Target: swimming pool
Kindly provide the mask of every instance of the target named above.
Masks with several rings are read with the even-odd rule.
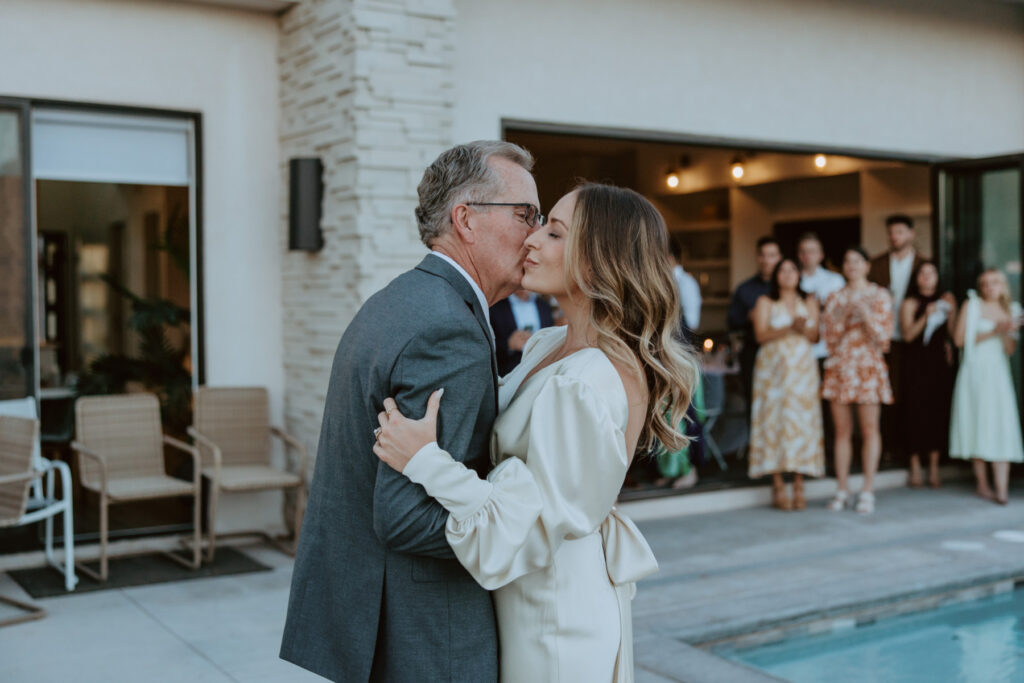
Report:
[[[804,637],[747,649],[716,649],[717,653],[795,683],[890,682],[1024,683],[1024,588],[977,600],[943,607],[928,612],[885,619],[875,623],[828,634]]]

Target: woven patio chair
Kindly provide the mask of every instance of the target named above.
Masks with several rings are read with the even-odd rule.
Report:
[[[44,519],[44,546],[46,561],[65,576],[65,590],[73,591],[78,582],[74,569],[74,535],[71,469],[62,461],[43,458],[40,452],[40,437],[37,433],[31,447],[31,463],[36,476],[32,479],[23,517],[15,525],[26,525]],[[33,397],[23,399],[0,401],[0,415],[36,420],[36,405]],[[63,536],[64,556],[62,562],[58,562],[54,550],[54,518],[63,513]],[[60,478],[60,498],[56,494],[56,480]]]
[[[30,514],[37,519],[29,519],[30,515],[27,511],[30,491],[33,483],[43,476],[42,472],[37,471],[33,462],[33,452],[38,440],[38,420],[0,414],[0,528],[23,525],[38,520],[40,509]],[[0,621],[0,626],[6,626],[44,617],[46,613],[42,607],[0,594],[0,601],[21,610],[21,614]]]
[[[108,507],[113,504],[131,501],[188,496],[193,496],[193,529],[190,559],[173,552],[165,552],[167,556],[187,568],[198,569],[201,563],[201,465],[198,451],[195,447],[163,434],[158,398],[148,392],[123,395],[82,397],[75,404],[76,439],[71,446],[77,455],[82,486],[99,495],[100,517],[100,548],[99,573],[79,562],[79,569],[100,582],[108,578]],[[164,445],[181,450],[191,455],[193,463],[192,482],[169,476],[165,473]]]
[[[198,388],[195,394],[194,425],[187,430],[199,447],[204,462],[203,473],[211,482],[209,501],[207,561],[211,561],[215,553],[217,504],[220,492],[237,492],[296,489],[296,504],[290,543],[286,546],[282,540],[262,531],[242,532],[234,535],[258,534],[287,554],[294,555],[305,506],[307,454],[305,447],[296,439],[269,423],[269,399],[266,389],[258,387],[206,387]],[[295,455],[290,471],[274,467],[271,461],[271,436],[277,437],[285,444],[287,452]]]

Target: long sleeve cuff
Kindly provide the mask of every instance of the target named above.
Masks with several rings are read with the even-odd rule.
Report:
[[[480,479],[476,472],[453,459],[450,454],[440,448],[436,442],[432,442],[419,450],[407,464],[403,471],[404,475],[412,481],[423,486],[429,495],[437,500],[458,521],[464,520],[478,511],[490,497],[493,486],[489,481]]]

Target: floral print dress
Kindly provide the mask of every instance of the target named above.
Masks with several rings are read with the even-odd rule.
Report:
[[[802,335],[791,334],[768,342],[760,347],[755,363],[748,475],[755,478],[768,474],[790,472],[817,477],[824,475],[824,438],[819,392],[819,375],[812,344]],[[792,325],[793,317],[781,301],[773,301],[771,309],[770,326],[777,329]],[[795,313],[805,318],[809,316],[805,303],[799,301]]]
[[[826,302],[823,317],[824,333],[829,355],[825,363],[822,397],[843,404],[893,404],[893,395],[884,354],[888,349],[893,330],[893,307],[890,293],[878,285],[869,282],[857,290],[848,286],[830,295]]]

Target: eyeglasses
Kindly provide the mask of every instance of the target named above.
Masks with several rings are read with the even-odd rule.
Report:
[[[538,207],[529,203],[511,203],[489,202],[466,202],[467,205],[478,206],[502,206],[522,208],[527,211],[523,218],[529,227],[545,226],[547,222],[547,217],[542,213]]]

